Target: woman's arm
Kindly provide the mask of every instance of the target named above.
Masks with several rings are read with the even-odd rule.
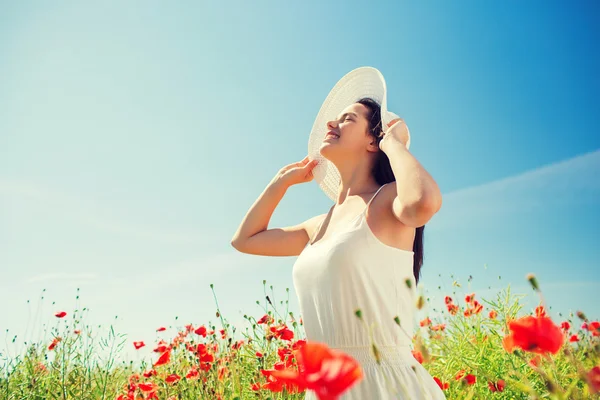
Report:
[[[396,191],[392,204],[393,212],[397,219],[408,226],[417,227],[424,226],[441,207],[442,203],[442,197],[439,187],[433,178],[408,150],[405,145],[403,139],[402,128],[406,127],[402,121],[397,131],[388,133],[380,143],[380,147],[387,155],[396,180]]]
[[[317,221],[323,218],[322,215],[309,219],[297,225],[281,228],[268,229],[269,222],[275,209],[291,185],[310,181],[313,178],[311,172],[316,163],[309,163],[306,157],[303,161],[289,165],[280,170],[278,174],[267,186],[246,214],[231,241],[232,246],[241,252],[250,254],[270,256],[292,256],[299,255],[306,245]]]

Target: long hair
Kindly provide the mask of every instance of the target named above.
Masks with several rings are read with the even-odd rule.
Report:
[[[368,118],[368,125],[371,135],[375,138],[377,145],[382,138],[381,115],[380,106],[376,101],[371,98],[362,98],[356,102],[367,107],[370,111]],[[395,177],[388,158],[384,151],[379,150],[372,170],[372,174],[377,183],[380,185],[395,181]],[[419,281],[421,269],[423,261],[423,236],[425,225],[416,228],[415,236],[413,244],[413,272],[417,285]]]

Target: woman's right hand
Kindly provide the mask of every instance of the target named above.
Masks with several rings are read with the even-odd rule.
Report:
[[[280,170],[274,179],[289,187],[296,184],[309,182],[313,180],[314,178],[312,171],[314,167],[318,164],[317,160],[309,161],[309,157],[307,156],[301,161],[287,165],[280,169]]]

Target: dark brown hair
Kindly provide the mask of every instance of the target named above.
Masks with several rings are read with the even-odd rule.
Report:
[[[367,107],[370,112],[367,117],[370,133],[376,140],[377,145],[382,137],[381,117],[380,106],[376,101],[371,98],[362,98],[356,102]],[[380,185],[395,181],[395,177],[392,170],[388,157],[382,150],[379,150],[373,168],[372,173],[375,180]],[[416,228],[415,238],[413,244],[413,272],[417,285],[420,278],[420,273],[423,261],[423,236],[425,225]]]

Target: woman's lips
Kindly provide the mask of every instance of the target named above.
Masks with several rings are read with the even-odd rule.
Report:
[[[325,137],[325,139],[329,139],[330,138],[335,139],[339,138],[339,135],[336,134],[332,132],[328,132]]]

